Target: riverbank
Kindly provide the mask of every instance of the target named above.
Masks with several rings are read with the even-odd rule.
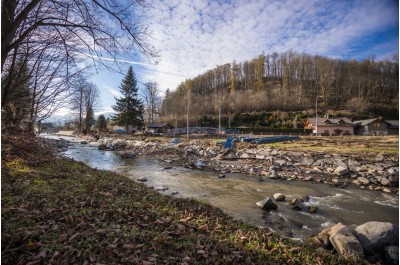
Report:
[[[2,137],[2,263],[7,264],[69,264],[73,263],[86,264],[154,264],[158,263],[177,264],[315,264],[369,264],[364,259],[355,257],[346,258],[322,249],[310,248],[262,229],[251,227],[231,218],[218,209],[191,199],[183,199],[164,196],[152,189],[111,172],[95,170],[72,160],[55,156],[34,139],[8,138]]]
[[[334,144],[339,145],[340,138],[335,142],[331,139],[325,141],[305,138],[297,141],[264,145],[258,145],[247,143],[236,143],[233,149],[227,150],[214,139],[200,139],[190,140],[184,139],[133,137],[111,137],[103,136],[97,141],[100,149],[107,150],[121,151],[121,155],[130,156],[138,155],[150,157],[162,160],[173,165],[191,168],[205,168],[219,172],[222,176],[227,173],[241,173],[251,175],[262,181],[266,179],[297,180],[319,183],[324,183],[344,188],[351,186],[388,193],[398,193],[399,178],[398,155],[387,145],[397,145],[393,142],[380,140],[383,145],[378,147],[374,146],[372,141],[365,138],[369,145],[374,147],[369,152],[357,151],[358,146],[362,143],[359,139],[357,145],[354,140],[345,139],[341,141],[345,146],[353,145],[353,152],[341,152],[342,146],[337,146],[336,150],[332,149]],[[89,140],[97,140],[89,137]]]

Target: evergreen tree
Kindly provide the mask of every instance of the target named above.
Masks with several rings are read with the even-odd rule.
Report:
[[[128,132],[129,125],[136,126],[143,126],[143,113],[144,111],[143,104],[138,98],[138,92],[137,81],[132,67],[130,67],[120,86],[120,92],[123,96],[120,98],[116,98],[116,105],[112,106],[112,107],[116,113],[111,119],[120,126],[125,126],[125,131]]]
[[[107,128],[107,121],[104,115],[99,115],[99,117],[97,119],[96,124],[96,128],[97,128],[101,131],[106,130]]]
[[[94,117],[94,113],[93,108],[92,106],[88,106],[87,108],[85,121],[85,125],[86,133],[89,133],[92,127],[96,122],[95,118]]]

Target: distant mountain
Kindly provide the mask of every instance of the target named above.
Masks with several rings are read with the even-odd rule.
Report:
[[[95,118],[97,119],[99,115],[104,115],[106,119],[109,118],[111,118],[115,113],[116,112],[109,111],[107,112],[102,112],[96,113]]]
[[[64,122],[69,122],[74,120],[76,118],[71,114],[67,114],[63,115],[53,115],[42,122],[54,123],[61,124],[59,125],[66,123]]]

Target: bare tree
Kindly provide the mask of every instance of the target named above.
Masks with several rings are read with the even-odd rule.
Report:
[[[94,112],[99,110],[101,105],[100,98],[100,92],[98,88],[92,83],[88,82],[85,78],[81,76],[74,85],[70,102],[70,106],[73,111],[77,117],[77,130],[79,134],[88,132],[94,123]]]
[[[63,105],[62,99],[67,99],[65,94],[75,78],[88,64],[88,57],[94,66],[103,65],[101,57],[110,55],[114,58],[120,54],[132,54],[132,50],[144,54],[150,58],[155,57],[156,53],[152,47],[146,43],[147,29],[142,26],[137,9],[144,7],[142,1],[94,0],[8,0],[1,3],[1,65],[2,75],[1,96],[2,112],[14,109],[19,99],[13,91],[17,87],[14,80],[18,79],[21,83],[20,67],[16,67],[18,62],[23,62],[28,72],[24,81],[31,89],[30,125],[41,118],[46,118]]]
[[[15,0],[2,1],[1,13],[2,11],[1,48],[1,65],[2,71],[6,60],[8,60],[13,50],[18,48],[28,37],[34,36],[39,32],[56,32],[67,49],[71,46],[76,46],[76,51],[82,54],[87,53],[91,55],[101,55],[105,52],[110,55],[114,56],[121,52],[135,48],[141,52],[149,56],[155,56],[156,54],[152,48],[145,42],[144,38],[147,34],[147,29],[141,26],[138,14],[135,10],[143,1],[94,0],[27,0],[23,1]],[[46,38],[41,40],[45,42]]]
[[[148,117],[147,121],[152,125],[155,121],[155,114],[159,114],[161,106],[161,99],[159,93],[158,84],[155,82],[149,82],[145,84],[145,85],[143,93],[143,97],[145,104],[145,113],[146,111]]]

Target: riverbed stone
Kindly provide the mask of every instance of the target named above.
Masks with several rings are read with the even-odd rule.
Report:
[[[276,170],[271,170],[269,175],[267,176],[271,179],[277,179],[278,178],[278,174],[277,174]]]
[[[368,185],[370,182],[367,178],[363,177],[358,177],[357,180],[364,185]]]
[[[308,207],[307,208],[309,213],[316,213],[318,211],[318,207],[316,206],[310,206]]]
[[[292,200],[289,203],[289,205],[291,205],[293,210],[300,211],[303,209],[303,201],[300,199],[296,198]]]
[[[138,181],[145,182],[148,180],[146,177],[141,177],[137,179]]]
[[[285,195],[281,193],[275,193],[273,196],[276,201],[284,201],[285,199]]]
[[[311,237],[307,240],[307,244],[311,246],[313,248],[317,248],[321,247],[324,248],[324,246],[320,240],[315,236],[312,237]]]
[[[287,161],[283,159],[278,159],[274,161],[274,165],[275,164],[281,167],[287,163]]]
[[[338,166],[334,171],[335,174],[341,176],[343,176],[347,174],[348,172],[349,174],[349,171],[347,167],[342,166]]]
[[[250,158],[249,154],[245,153],[242,153],[239,157],[243,159],[245,159]]]
[[[276,210],[278,207],[272,200],[270,197],[267,197],[261,201],[257,202],[256,205],[260,207],[264,210],[267,211]]]
[[[301,163],[304,165],[310,166],[314,163],[314,159],[313,159],[310,157],[301,157]]]
[[[119,155],[121,158],[134,158],[135,156],[136,155],[132,152],[120,152]]]
[[[337,252],[342,255],[346,256],[350,256],[354,255],[363,256],[364,254],[363,248],[362,246],[356,237],[351,233],[350,229],[346,226],[343,226],[338,229],[331,229],[329,240]]]
[[[387,188],[383,188],[382,191],[387,193],[391,193],[392,191],[391,190]]]
[[[372,255],[376,253],[382,252],[386,246],[398,245],[399,243],[398,236],[399,238],[399,230],[398,226],[393,224],[389,222],[380,222],[372,221],[366,223],[359,226],[355,229],[356,236],[364,248],[365,252]]]
[[[390,186],[391,185],[391,181],[384,177],[385,178],[381,178],[380,183],[384,186]]]

